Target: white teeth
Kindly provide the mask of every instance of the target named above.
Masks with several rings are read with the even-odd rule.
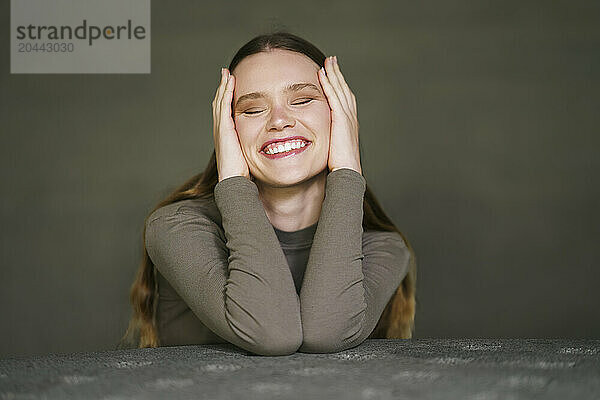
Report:
[[[265,149],[265,153],[270,154],[275,154],[286,151],[291,151],[291,150],[300,148],[306,146],[306,143],[302,141],[289,141],[291,142],[287,142],[284,144],[276,144],[269,146]]]

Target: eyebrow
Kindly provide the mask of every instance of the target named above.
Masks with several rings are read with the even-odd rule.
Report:
[[[321,92],[319,88],[315,84],[309,83],[296,83],[287,85],[284,89],[284,92],[296,92],[301,90],[307,88]],[[253,99],[257,99],[267,97],[267,95],[263,92],[253,92],[240,96],[240,97],[235,104],[235,108],[237,108],[241,102]]]

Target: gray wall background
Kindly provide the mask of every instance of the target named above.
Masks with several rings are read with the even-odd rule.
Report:
[[[592,1],[394,2],[333,1],[212,3],[185,1],[152,1],[152,73],[148,75],[11,75],[9,55],[9,1],[1,2],[0,124],[1,224],[0,357],[113,349],[125,329],[131,312],[127,293],[141,258],[143,220],[152,207],[178,185],[204,168],[213,149],[211,102],[219,80],[219,70],[247,40],[275,26],[285,28],[312,41],[328,55],[337,55],[343,72],[358,101],[363,169],[366,178],[395,224],[409,237],[418,255],[418,301],[415,337],[598,338],[600,331],[597,259],[599,255],[598,129],[600,38],[600,3]]]

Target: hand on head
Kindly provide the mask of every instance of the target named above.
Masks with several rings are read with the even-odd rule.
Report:
[[[213,112],[213,134],[218,172],[219,182],[231,176],[244,176],[251,180],[248,165],[242,150],[232,115],[232,101],[235,82],[235,77],[229,73],[227,69],[223,68],[221,74],[221,82],[218,88],[212,104]]]

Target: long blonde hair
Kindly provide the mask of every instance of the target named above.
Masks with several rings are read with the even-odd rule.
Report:
[[[369,338],[389,338],[410,339],[414,332],[414,322],[416,307],[416,258],[414,250],[407,239],[392,222],[385,213],[367,184],[363,204],[363,230],[395,231],[401,235],[410,253],[409,270],[386,306],[377,324]],[[127,329],[118,346],[134,346],[140,348],[160,346],[156,324],[156,309],[158,302],[158,282],[156,276],[156,270],[145,248],[145,227],[142,239],[144,253],[134,281],[130,289],[130,301],[134,310]],[[301,38],[286,32],[276,32],[255,37],[238,51],[229,66],[230,72],[246,56],[271,49],[278,48],[298,52],[306,55],[322,67],[326,56],[312,44]],[[218,182],[218,174],[215,150],[212,155],[204,171],[192,177],[161,202],[147,215],[146,219],[156,210],[169,204],[188,199],[207,199],[213,196],[215,186]]]

